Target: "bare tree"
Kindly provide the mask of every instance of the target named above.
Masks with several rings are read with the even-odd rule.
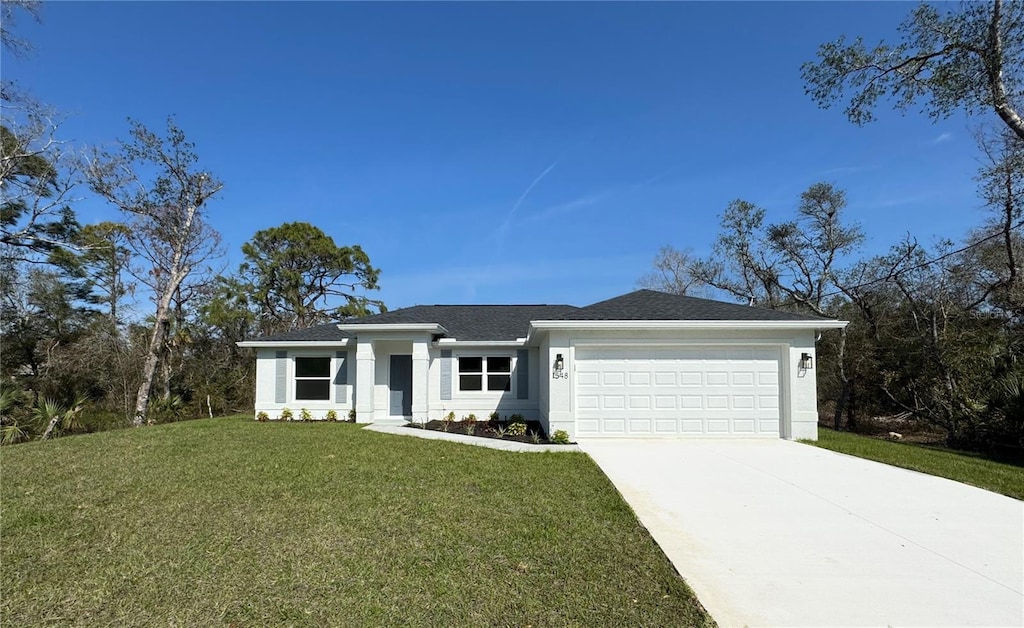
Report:
[[[641,287],[679,295],[704,296],[706,292],[706,286],[693,272],[693,266],[697,259],[691,249],[678,250],[670,245],[666,245],[660,249],[654,260],[654,270],[646,274],[639,279],[638,284]]]
[[[222,189],[222,184],[208,172],[198,168],[198,156],[182,130],[169,118],[166,137],[160,137],[138,122],[131,121],[130,141],[122,141],[117,152],[97,151],[88,163],[87,174],[92,189],[120,209],[127,217],[129,246],[143,265],[137,277],[151,289],[156,306],[154,326],[151,333],[136,403],[133,425],[146,423],[150,395],[158,364],[165,351],[167,333],[171,325],[172,302],[184,282],[209,259],[220,254],[220,236],[206,221],[207,202]]]
[[[1024,140],[1004,128],[1000,128],[994,132],[979,131],[976,135],[977,142],[987,160],[981,168],[978,176],[980,196],[992,213],[985,228],[985,232],[1001,234],[1001,265],[1005,271],[990,281],[991,290],[997,292],[1006,308],[1024,316],[1024,273],[1021,268],[1021,243],[1014,231],[1022,226],[1024,219]]]

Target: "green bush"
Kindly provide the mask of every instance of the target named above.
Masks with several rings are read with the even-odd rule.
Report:
[[[540,444],[541,440],[541,436],[539,432],[535,430],[530,430],[529,434],[531,442],[535,444]]]
[[[519,421],[511,423],[508,427],[508,431],[509,435],[514,436],[522,436],[526,434],[527,429],[527,425],[522,422]]]
[[[309,422],[313,420],[312,414],[305,407],[300,410],[300,417],[301,421],[305,422]]]
[[[279,420],[286,421],[293,421],[293,413],[288,407],[283,408],[279,417]]]
[[[446,414],[442,419],[445,423],[450,423],[454,422],[456,417],[455,413],[452,411]]]
[[[468,426],[474,426],[477,421],[477,416],[471,412],[468,416],[463,417],[463,422]]]
[[[335,410],[332,409],[327,411],[325,415],[325,420],[334,422],[338,420],[338,416]]]
[[[495,422],[501,421],[500,420],[500,414],[496,411],[494,411],[489,414],[489,420]]]
[[[356,416],[357,416],[355,408],[353,408],[349,410],[348,415],[349,422],[355,423],[356,421]]]
[[[569,437],[567,432],[563,430],[557,430],[551,435],[550,441],[555,444],[569,444]]]
[[[259,411],[256,416],[256,420],[259,422],[266,422],[270,419],[267,413],[263,411]]]
[[[508,419],[512,422],[525,422],[525,419],[523,415],[518,413],[512,414],[510,418]]]

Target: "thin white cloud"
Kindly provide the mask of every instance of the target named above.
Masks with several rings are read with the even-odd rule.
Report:
[[[525,219],[531,222],[545,221],[554,217],[565,214],[599,203],[613,195],[613,191],[605,191],[587,195],[565,202],[554,205],[532,214]]]
[[[950,140],[954,137],[953,133],[949,132],[943,132],[931,141],[932,145],[935,145],[946,142]]]

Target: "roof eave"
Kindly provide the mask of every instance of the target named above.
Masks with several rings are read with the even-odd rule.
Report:
[[[256,340],[235,342],[236,346],[244,348],[263,348],[286,347],[341,347],[350,345],[350,339],[343,339],[339,340]]]
[[[567,329],[609,330],[622,329],[667,330],[699,330],[703,329],[720,330],[729,329],[768,330],[811,329],[815,330],[834,329],[842,329],[848,325],[848,321],[830,319],[810,320],[634,320],[543,320],[531,322],[530,335],[537,331]]]
[[[342,331],[357,334],[360,332],[418,332],[436,334],[448,335],[448,329],[437,323],[393,323],[389,324],[383,323],[369,323],[365,324],[351,323],[340,323],[336,327]]]

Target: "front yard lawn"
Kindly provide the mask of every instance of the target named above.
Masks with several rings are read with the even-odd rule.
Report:
[[[465,625],[698,626],[714,624],[606,478],[587,456],[577,453],[516,454],[475,447],[368,432],[347,423],[256,423],[241,416],[93,434],[3,448],[0,498],[0,624],[171,625]]]
[[[1019,499],[1024,499],[1024,467],[992,461],[974,454],[875,438],[818,427],[819,440],[804,442],[835,451],[877,461],[961,482]]]

